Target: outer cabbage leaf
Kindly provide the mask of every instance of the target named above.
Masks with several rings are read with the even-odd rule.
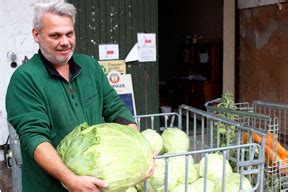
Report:
[[[150,168],[153,159],[152,148],[148,141],[144,138],[140,132],[127,126],[114,123],[107,123],[91,126],[90,127],[84,123],[77,127],[62,140],[58,146],[57,150],[61,158],[70,170],[72,170],[75,174],[93,176],[104,180],[110,185],[106,191],[123,191],[143,180]]]
[[[124,192],[137,192],[137,191],[136,187],[130,187]]]

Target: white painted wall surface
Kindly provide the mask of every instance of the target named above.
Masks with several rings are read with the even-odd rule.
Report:
[[[29,59],[38,49],[38,45],[34,43],[31,32],[32,28],[33,9],[31,6],[32,3],[36,2],[36,0],[1,0],[0,3],[0,146],[6,142],[8,135],[7,122],[6,120],[7,118],[5,106],[5,97],[8,84],[11,76],[15,69],[10,67],[10,63],[11,63],[7,57],[7,52],[15,52],[17,55],[17,62],[18,66],[22,64],[22,61],[26,55]]]

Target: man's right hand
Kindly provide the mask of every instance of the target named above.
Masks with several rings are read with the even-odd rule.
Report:
[[[68,168],[63,162],[59,156],[56,150],[51,144],[47,142],[42,142],[44,143],[39,144],[35,150],[34,154],[34,158],[37,163],[45,170],[50,174],[56,178],[66,186],[70,192],[85,192],[89,191],[96,192],[100,192],[101,188],[105,188],[109,186],[106,182],[95,177],[87,176],[80,176],[76,175],[70,170]]]
[[[87,176],[75,176],[72,180],[65,184],[64,182],[64,184],[70,192],[88,192],[86,191],[93,192],[101,192],[101,188],[107,188],[108,186],[108,184],[106,182],[95,177]]]

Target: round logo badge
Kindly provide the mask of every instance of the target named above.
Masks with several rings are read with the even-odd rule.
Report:
[[[115,71],[111,72],[108,74],[108,76],[109,82],[113,84],[117,84],[120,80],[120,73]]]

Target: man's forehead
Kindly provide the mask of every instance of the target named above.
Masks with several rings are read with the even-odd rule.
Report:
[[[68,23],[73,25],[73,21],[71,17],[67,15],[59,15],[49,12],[48,12],[43,15],[42,20],[43,24],[45,24],[50,23],[55,25],[58,24]]]
[[[43,26],[42,30],[48,30],[51,32],[65,33],[69,31],[74,31],[74,25],[72,21],[71,17],[67,16],[61,16],[54,14],[45,14],[42,20]]]

